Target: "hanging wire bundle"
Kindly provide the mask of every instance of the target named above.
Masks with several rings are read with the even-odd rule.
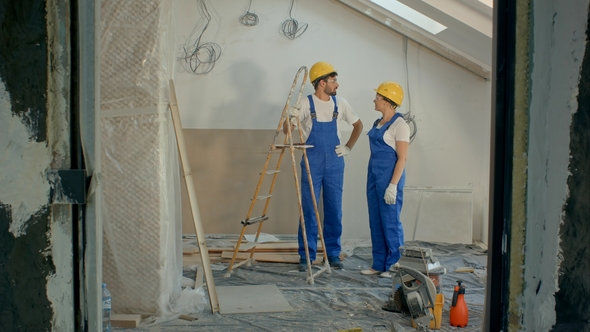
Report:
[[[309,24],[305,23],[300,26],[297,20],[292,17],[292,10],[294,6],[294,0],[292,0],[289,11],[289,19],[285,20],[281,25],[281,33],[289,39],[293,40],[298,37],[302,35],[306,30]]]
[[[201,75],[209,73],[214,67],[216,62],[221,55],[221,49],[219,45],[213,42],[208,42],[201,44],[201,39],[211,20],[211,16],[208,11],[204,0],[197,0],[197,4],[200,10],[207,21],[204,27],[194,42],[191,42],[194,38],[199,23],[196,24],[193,30],[185,43],[182,47],[182,52],[185,54],[179,58],[182,64],[185,69],[197,75]]]
[[[407,92],[408,108],[408,112],[403,115],[404,119],[408,124],[410,128],[410,145],[414,139],[417,134],[417,125],[414,119],[414,115],[411,114],[411,105],[410,88],[408,70],[407,56],[408,48],[408,39],[405,35],[404,42],[404,58],[405,66],[406,82],[407,86],[406,90]]]
[[[247,26],[254,26],[258,24],[259,20],[258,16],[254,13],[250,12],[253,0],[250,0],[247,12],[240,16],[239,21],[242,25]]]

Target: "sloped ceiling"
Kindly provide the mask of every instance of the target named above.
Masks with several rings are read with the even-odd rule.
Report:
[[[493,25],[493,0],[336,0],[361,13],[368,18],[375,20],[419,43],[446,58],[482,77],[487,79],[491,79],[492,49]],[[411,18],[398,9],[400,5],[427,17],[444,27],[433,32],[430,32],[411,22]]]

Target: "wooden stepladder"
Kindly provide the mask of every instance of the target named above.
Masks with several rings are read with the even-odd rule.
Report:
[[[261,232],[264,221],[268,220],[267,212],[284,155],[287,149],[290,153],[299,210],[299,217],[305,248],[307,263],[307,283],[314,284],[314,278],[324,272],[331,273],[326,251],[320,219],[306,150],[314,146],[298,143],[294,143],[290,125],[287,125],[287,133],[282,144],[277,144],[278,137],[283,128],[284,121],[295,123],[300,128],[299,118],[289,119],[289,110],[293,94],[300,74],[304,73],[298,96],[295,105],[299,104],[308,74],[307,67],[303,66],[298,71],[295,77],[283,111],[262,171],[245,219],[241,221],[242,229],[225,276],[229,277],[234,269],[245,264],[249,267],[254,260],[255,248]],[[316,274],[312,273],[312,262],[310,261],[302,203],[302,200],[295,157],[295,150],[302,150],[311,192],[321,244],[323,248],[323,265]],[[235,264],[236,258],[247,227],[259,223],[255,237],[254,246],[248,249],[250,255],[248,259]],[[264,195],[259,194],[267,175],[272,175],[268,194]],[[251,217],[255,206],[258,201],[265,201],[261,216]],[[269,170],[272,157],[279,152],[275,168]],[[299,130],[299,142],[303,142],[303,135]]]

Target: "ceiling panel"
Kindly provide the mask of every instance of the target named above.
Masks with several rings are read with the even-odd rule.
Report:
[[[493,31],[492,0],[337,0],[342,3],[385,25],[447,58],[489,80],[492,60],[492,35]],[[425,26],[421,22],[412,23],[415,16],[423,16],[432,21]],[[415,12],[413,16],[408,15],[408,10]]]

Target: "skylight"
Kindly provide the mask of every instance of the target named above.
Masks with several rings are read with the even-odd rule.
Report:
[[[396,15],[435,35],[448,28],[447,27],[434,20],[407,6],[401,3],[396,0],[369,0],[372,2],[386,9]]]
[[[493,0],[479,0],[479,2],[480,2],[491,8],[493,8]]]

